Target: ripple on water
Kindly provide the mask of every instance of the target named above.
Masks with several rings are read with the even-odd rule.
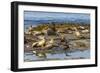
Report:
[[[50,60],[57,60],[70,59],[81,59],[79,58],[84,59],[89,59],[90,57],[90,50],[88,49],[89,50],[79,51],[80,50],[72,52],[67,52],[67,56],[65,53],[61,53],[51,54],[50,53],[45,55],[48,57],[44,58],[46,57],[42,58],[40,58],[34,54],[30,52],[31,53],[26,52],[28,53],[25,52],[24,57],[24,61],[37,61]]]

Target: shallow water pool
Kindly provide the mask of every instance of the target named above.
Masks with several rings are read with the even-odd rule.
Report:
[[[46,54],[46,57],[43,57],[41,58],[37,56],[31,52],[25,52],[24,55],[24,61],[27,62],[37,61],[41,61],[54,60],[65,60],[78,59],[89,59],[90,57],[90,50],[88,49],[89,50],[79,51],[79,50],[72,52],[63,53],[49,54],[51,53]],[[66,54],[67,54],[67,55],[66,56]]]

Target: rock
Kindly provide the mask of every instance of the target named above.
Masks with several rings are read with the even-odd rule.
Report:
[[[32,47],[30,43],[24,45],[24,51],[26,52],[28,52],[32,51]]]
[[[48,35],[56,35],[56,32],[49,28],[48,27],[47,34]]]

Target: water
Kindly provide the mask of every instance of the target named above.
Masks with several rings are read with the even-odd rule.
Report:
[[[90,14],[86,13],[70,13],[56,12],[46,12],[32,11],[34,12],[30,11],[25,11],[24,14],[24,19],[25,25],[30,24],[34,25],[43,24],[54,22],[57,23],[76,23],[89,24],[90,22]]]
[[[86,24],[90,24],[90,14],[86,13],[71,13],[57,12],[47,12],[33,11],[24,11],[24,24],[25,32],[27,28],[31,25],[34,27],[38,25],[44,24],[48,24],[53,22],[54,23],[60,23],[58,24],[62,23],[60,24],[65,23],[70,23],[83,24],[81,25]]]
[[[30,61],[28,62],[33,61],[42,61],[46,60],[44,61],[49,60],[63,60],[67,59],[65,60],[78,59],[89,59],[90,57],[90,50],[86,50],[82,51],[77,50],[77,51],[67,53],[67,57],[65,53],[61,53],[51,54],[50,53],[45,55],[48,57],[44,58],[40,58],[35,55],[36,54],[30,53],[25,53],[24,56],[24,61]]]
[[[24,14],[24,26],[25,30],[31,25],[35,26],[34,27],[41,24],[54,22],[57,23],[73,23],[86,24],[90,24],[90,14],[76,13],[61,13],[57,12],[59,13],[55,12],[42,12],[32,11],[34,12],[30,11],[25,11]],[[30,52],[25,52],[24,55],[24,61],[37,61],[52,60],[62,60],[67,59],[65,60],[72,59],[86,59],[90,58],[90,50],[78,51],[79,50],[72,52],[67,52],[68,56],[67,54],[67,57],[65,53],[61,53],[51,54],[50,53],[46,54],[46,58],[40,58],[38,57],[34,54]]]

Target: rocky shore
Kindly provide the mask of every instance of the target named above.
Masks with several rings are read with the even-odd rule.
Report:
[[[34,27],[30,26],[24,34],[24,51],[27,52],[33,52],[33,54],[39,55],[39,54],[43,55],[44,54],[45,56],[45,53],[61,52],[61,51],[65,52],[63,51],[70,51],[79,50],[84,51],[82,50],[90,49],[90,32],[89,28],[90,30],[89,26],[79,26],[75,27],[77,26],[70,27],[68,26],[64,27],[65,25],[63,26],[62,24],[61,27],[58,28],[58,26],[54,26],[54,25],[48,27],[44,25],[43,26],[36,27]],[[41,30],[40,32],[40,28],[41,27],[42,27]],[[38,29],[39,31],[37,31]]]

